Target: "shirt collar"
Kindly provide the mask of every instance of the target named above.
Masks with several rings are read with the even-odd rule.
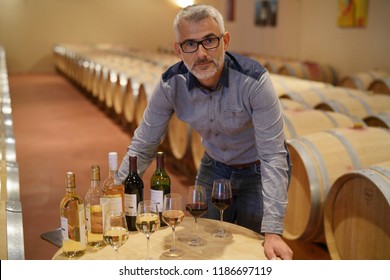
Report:
[[[227,87],[228,89],[229,85],[229,79],[228,79],[230,59],[226,54],[225,56],[223,70],[219,81],[219,85],[216,87],[218,88],[221,86]],[[189,71],[188,72],[188,80],[187,78],[188,84],[188,90],[190,91],[195,88],[199,88],[201,86],[200,85],[196,77]]]

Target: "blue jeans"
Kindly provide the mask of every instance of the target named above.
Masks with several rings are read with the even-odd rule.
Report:
[[[211,198],[213,180],[222,178],[231,180],[233,200],[232,204],[224,211],[224,221],[231,222],[250,229],[256,232],[260,232],[263,213],[263,202],[260,163],[244,169],[238,169],[230,167],[213,159],[206,153],[205,153],[201,161],[196,178],[196,183],[205,187],[206,191],[208,206],[208,212],[202,217],[213,219],[219,219],[220,215],[219,210],[212,205]]]

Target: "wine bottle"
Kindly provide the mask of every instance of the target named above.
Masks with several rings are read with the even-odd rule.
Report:
[[[160,219],[160,226],[167,226],[167,224],[163,221],[162,216],[163,199],[166,194],[170,193],[170,184],[171,186],[170,178],[165,169],[164,154],[163,152],[158,152],[156,156],[156,169],[152,176],[150,181],[151,191],[151,200],[157,202]]]
[[[129,231],[135,231],[137,230],[136,226],[137,206],[139,202],[143,200],[144,196],[144,186],[143,182],[141,178],[138,174],[137,167],[137,156],[129,156],[129,173],[124,181],[125,191],[125,212],[127,224]]]
[[[65,255],[69,257],[74,257],[84,255],[86,250],[86,242],[85,219],[84,201],[77,195],[76,191],[75,172],[67,172],[66,177],[66,193],[60,204],[60,216],[61,224],[62,244],[62,248]]]
[[[100,180],[100,167],[97,165],[92,165],[91,168],[91,183],[90,187],[87,192],[85,198],[85,208],[87,231],[87,245],[94,247],[101,247],[105,245],[103,238],[103,214],[105,211],[104,193],[103,192]]]
[[[116,152],[111,152],[108,154],[109,168],[109,173],[108,177],[104,180],[103,185],[104,198],[107,204],[107,211],[120,211],[125,212],[124,205],[124,186],[118,175],[118,157]]]

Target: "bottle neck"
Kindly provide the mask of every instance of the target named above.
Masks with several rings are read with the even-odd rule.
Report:
[[[130,156],[129,159],[129,174],[132,175],[136,175],[138,173],[137,170],[137,157],[133,156]]]
[[[156,170],[159,171],[164,171],[165,168],[164,163],[164,156],[162,155],[157,155],[156,162]]]
[[[92,180],[91,182],[91,186],[92,188],[96,187],[100,187],[100,180]]]
[[[76,194],[76,190],[75,187],[68,187],[66,192],[68,192],[66,193],[70,195],[73,194],[71,195]]]
[[[107,176],[112,177],[117,177],[118,175],[118,170],[111,169],[110,168],[108,173],[110,174]]]

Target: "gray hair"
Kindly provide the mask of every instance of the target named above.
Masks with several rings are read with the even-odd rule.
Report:
[[[179,11],[175,18],[173,25],[176,37],[178,37],[179,33],[179,26],[184,19],[191,22],[198,22],[209,17],[211,17],[215,20],[218,25],[222,34],[225,32],[224,21],[222,16],[220,12],[214,7],[202,4],[195,4],[186,7]]]

